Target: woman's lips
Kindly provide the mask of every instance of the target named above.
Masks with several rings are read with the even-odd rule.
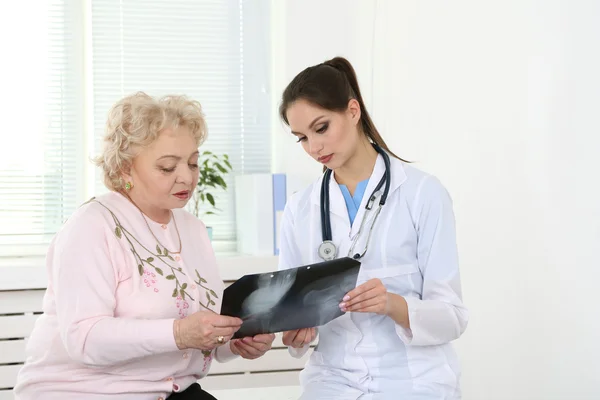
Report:
[[[173,195],[182,200],[187,200],[189,197],[190,196],[190,192],[188,191],[181,191],[176,193]]]
[[[329,154],[331,155],[323,156],[318,158],[318,161],[324,164],[328,163],[332,158],[333,156],[333,154]]]

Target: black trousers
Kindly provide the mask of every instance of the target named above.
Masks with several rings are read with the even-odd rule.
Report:
[[[182,392],[174,393],[169,396],[166,400],[218,400],[214,396],[203,390],[198,383],[195,383]]]

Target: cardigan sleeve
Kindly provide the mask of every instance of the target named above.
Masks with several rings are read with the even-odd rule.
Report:
[[[116,264],[118,246],[115,232],[109,226],[101,213],[94,204],[88,204],[73,215],[55,238],[48,259],[50,286],[54,293],[60,336],[70,357],[76,361],[91,366],[108,366],[150,355],[178,350],[174,339],[173,328],[174,318],[153,320],[133,319],[115,317],[114,312],[116,305],[115,295],[118,279]]]

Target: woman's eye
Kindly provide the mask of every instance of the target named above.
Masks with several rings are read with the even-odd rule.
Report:
[[[189,167],[192,169],[198,169],[198,164],[189,164]]]
[[[300,142],[306,140],[306,137],[299,137],[297,141],[298,142]]]
[[[174,172],[175,168],[174,167],[172,168],[162,168],[161,166],[160,170],[166,173],[170,173]]]
[[[324,124],[320,127],[317,129],[317,133],[323,133],[327,130],[328,126],[328,123],[327,123],[325,124]]]

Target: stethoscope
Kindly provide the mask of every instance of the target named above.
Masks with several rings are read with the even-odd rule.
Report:
[[[376,194],[385,183],[385,187],[381,197],[368,233],[367,240],[365,247],[362,253],[358,252],[351,257],[357,260],[363,257],[366,253],[373,228],[380,213],[382,207],[386,202],[390,187],[391,180],[390,161],[388,154],[377,145],[373,143],[373,147],[383,158],[385,166],[385,172],[375,189],[373,191],[365,207],[366,210],[362,219],[361,224],[348,252],[348,256],[352,255],[355,246],[363,230],[368,211],[372,210],[376,198]],[[333,243],[332,238],[330,215],[329,188],[329,183],[331,178],[332,170],[328,168],[324,173],[321,189],[320,198],[320,205],[322,236],[322,242],[319,246],[318,251],[319,256],[325,261],[329,261],[335,259],[337,255],[337,246]]]

